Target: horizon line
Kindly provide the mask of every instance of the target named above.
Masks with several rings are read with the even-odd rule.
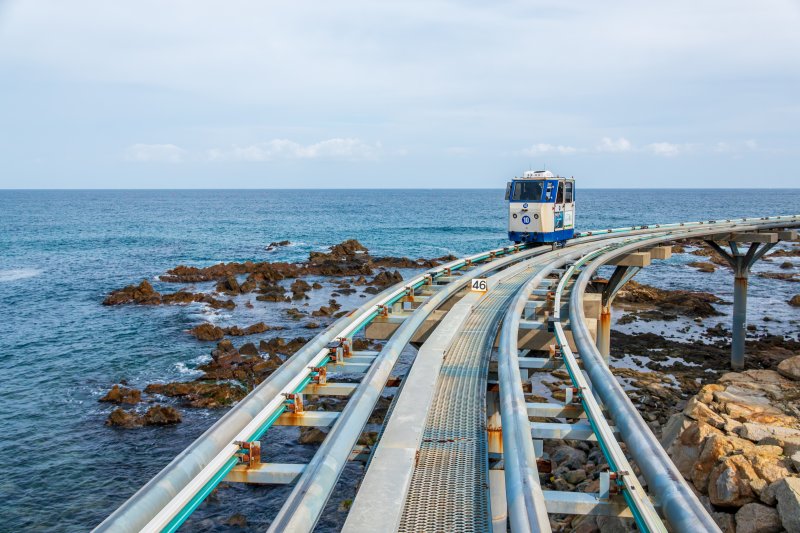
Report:
[[[438,190],[504,190],[504,187],[327,187],[323,188],[317,187],[276,188],[266,187],[259,188],[251,187],[239,187],[223,188],[219,187],[203,188],[103,188],[96,187],[86,188],[73,187],[67,188],[30,188],[0,187],[0,192],[9,191],[24,191],[28,192],[39,191],[359,191],[384,190],[393,191]],[[581,187],[582,190],[712,190],[800,190],[800,187],[630,187],[620,186],[618,187]]]

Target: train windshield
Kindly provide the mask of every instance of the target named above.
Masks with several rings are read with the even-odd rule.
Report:
[[[511,196],[511,201],[540,202],[542,196],[544,181],[516,181],[514,183],[513,192]]]

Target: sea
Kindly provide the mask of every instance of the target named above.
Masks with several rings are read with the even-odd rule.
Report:
[[[112,290],[147,279],[160,291],[173,291],[183,286],[159,282],[158,276],[178,264],[202,266],[231,261],[300,261],[346,239],[356,238],[376,256],[438,257],[446,254],[465,255],[507,244],[504,190],[379,190],[0,190],[0,473],[0,531],[87,531],[98,524],[214,422],[225,411],[182,408],[183,422],[173,426],[123,430],[103,424],[114,406],[98,401],[112,385],[125,379],[131,387],[143,388],[147,383],[193,379],[198,364],[208,360],[213,344],[198,341],[185,330],[206,321],[222,325],[247,325],[259,321],[291,328],[271,335],[311,337],[315,334],[286,319],[280,304],[259,302],[251,309],[240,305],[233,311],[211,310],[203,306],[102,306],[103,298]],[[774,190],[578,189],[576,198],[578,230],[661,223],[800,213],[800,189]],[[188,531],[264,531],[291,487],[225,486],[213,494],[183,528]],[[764,330],[797,337],[798,311],[788,306],[787,299],[800,291],[800,284],[754,276],[750,280],[749,321]],[[661,287],[708,291],[731,301],[733,282],[730,272],[700,273],[684,264],[697,257],[678,255],[645,269],[636,279]],[[340,526],[363,467],[356,462],[347,469],[317,529],[331,532]],[[284,462],[303,462],[313,455],[313,447],[297,445],[295,428],[286,428],[265,445],[267,457]],[[758,264],[754,271],[779,271],[778,261]],[[267,244],[288,239],[292,244],[268,252]],[[358,295],[340,299],[345,308],[359,305]],[[324,291],[309,302],[313,308],[327,301]],[[193,284],[190,290],[213,290],[213,284]],[[237,344],[269,336],[233,339]],[[720,307],[729,316],[730,306]]]

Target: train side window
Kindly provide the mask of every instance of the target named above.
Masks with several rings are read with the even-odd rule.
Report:
[[[574,201],[573,196],[573,182],[566,182],[565,185],[565,197],[564,199],[565,203],[571,203]]]
[[[513,182],[507,182],[507,185],[505,195],[505,199],[507,202],[510,198],[512,183]]]
[[[563,203],[564,201],[564,186],[563,188],[564,183],[562,182],[558,182],[558,187],[556,197],[556,203]]]

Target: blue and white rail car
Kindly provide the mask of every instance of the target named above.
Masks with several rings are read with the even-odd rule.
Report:
[[[508,219],[508,238],[516,243],[561,243],[573,237],[575,224],[575,179],[556,176],[549,171],[526,171],[522,178],[516,178],[507,184],[506,197],[509,206]]]

